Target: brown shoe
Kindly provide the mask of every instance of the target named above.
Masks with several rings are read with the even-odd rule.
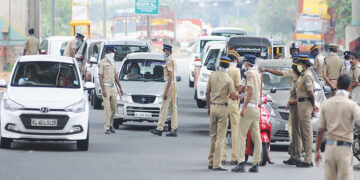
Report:
[[[237,165],[238,163],[238,161],[231,161],[231,165]]]
[[[222,165],[226,165],[226,160],[222,161],[221,162]]]

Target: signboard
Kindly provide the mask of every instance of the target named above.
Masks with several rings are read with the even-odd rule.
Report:
[[[158,14],[159,10],[159,0],[135,0],[135,13],[138,14],[146,14],[150,15],[154,14]]]
[[[72,13],[72,19],[70,20],[74,21],[89,20],[89,13],[88,0],[73,0],[71,11]]]

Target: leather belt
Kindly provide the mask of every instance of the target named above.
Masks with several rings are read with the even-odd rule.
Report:
[[[328,139],[326,144],[329,145],[334,145],[335,141],[337,146],[351,147],[352,145],[352,143],[347,142],[343,141],[339,141],[333,140]]]
[[[254,103],[248,103],[247,107],[251,107],[254,108],[258,107],[258,105]]]
[[[307,98],[304,97],[302,98],[298,98],[297,101],[299,102],[303,102],[308,100],[311,101],[311,98],[309,97],[305,97]]]
[[[104,83],[103,82],[104,86],[110,87],[113,87],[114,85],[114,83]]]
[[[215,105],[224,106],[228,106],[228,103],[216,103],[210,102],[211,105]]]

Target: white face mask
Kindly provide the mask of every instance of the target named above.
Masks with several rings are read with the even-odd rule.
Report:
[[[165,59],[169,56],[164,52],[163,51],[163,55]]]
[[[111,61],[115,61],[114,60],[115,53],[108,53],[110,54],[106,54],[106,58]]]

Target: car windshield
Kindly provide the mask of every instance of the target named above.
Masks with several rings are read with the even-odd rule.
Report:
[[[263,81],[264,89],[266,90],[270,90],[271,88],[275,88],[278,90],[290,90],[292,86],[290,82],[290,79],[286,77],[280,76],[275,75],[267,72],[265,72],[261,75],[263,76]],[[283,71],[288,69],[290,68],[278,67],[273,67],[270,69],[275,69],[279,71]]]
[[[80,83],[76,69],[76,67],[74,64],[58,62],[44,62],[46,61],[37,62],[31,61],[33,62],[22,62],[18,63],[14,72],[11,83],[12,86],[25,87],[49,87],[70,88],[80,88]]]
[[[300,20],[297,22],[296,29],[296,33],[304,33],[317,34],[321,34],[322,30],[321,21],[308,20]]]
[[[126,60],[122,66],[121,71],[119,75],[119,79],[121,80],[128,81],[158,81],[163,82],[164,80],[163,70],[165,63],[166,62],[161,60],[141,59],[134,59],[130,60]]]
[[[129,53],[142,52],[149,52],[149,50],[147,46],[131,45],[114,45],[116,49],[115,58],[114,56],[115,61],[122,61]],[[105,56],[105,52],[104,50],[101,58],[102,60]]]

